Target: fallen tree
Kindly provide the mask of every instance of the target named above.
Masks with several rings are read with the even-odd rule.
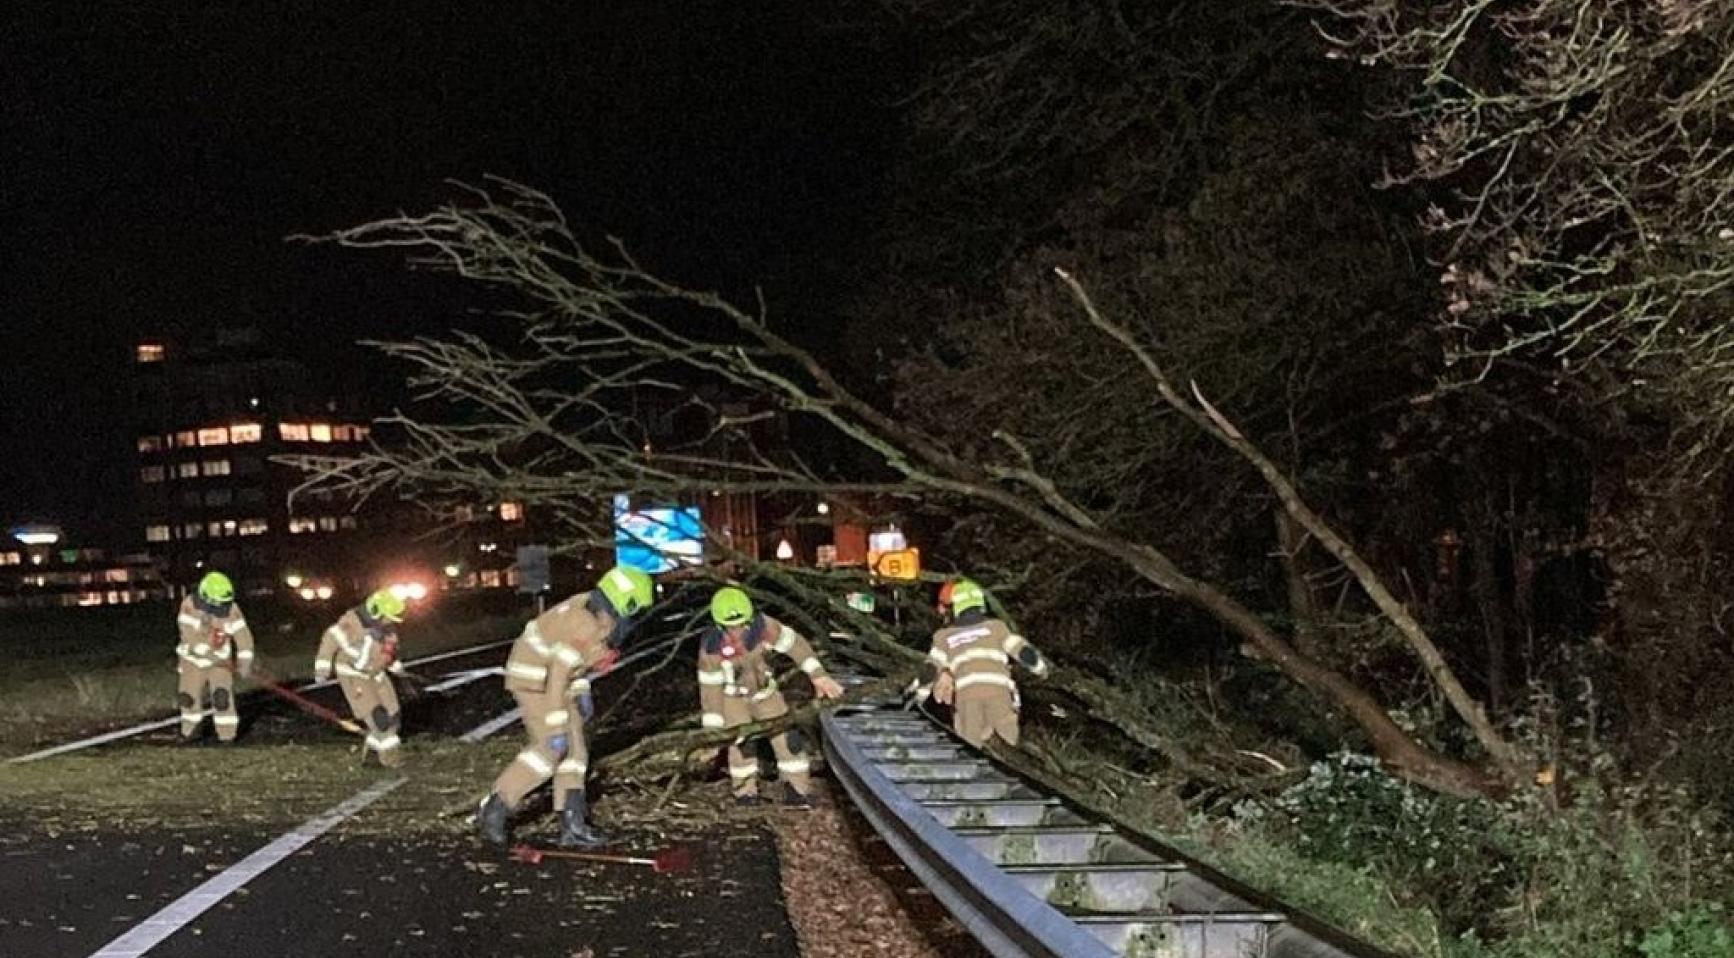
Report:
[[[325,239],[348,247],[405,249],[413,262],[510,291],[528,303],[484,332],[377,345],[411,366],[418,400],[441,405],[439,416],[399,413],[381,421],[383,441],[355,457],[298,457],[313,486],[363,496],[392,490],[458,510],[476,502],[520,501],[557,519],[574,544],[613,543],[612,521],[604,505],[621,490],[670,499],[750,494],[851,496],[942,505],[958,513],[989,509],[1025,523],[1031,533],[1110,560],[1169,595],[1204,610],[1245,640],[1282,673],[1355,722],[1384,762],[1403,777],[1449,794],[1468,795],[1499,792],[1513,780],[1513,755],[1441,661],[1430,661],[1418,630],[1404,632],[1432,677],[1471,725],[1494,763],[1490,766],[1436,752],[1402,729],[1375,696],[1343,674],[1298,651],[1266,619],[1211,581],[1188,572],[1155,543],[1114,533],[1036,465],[1036,457],[1008,428],[989,449],[965,451],[947,444],[852,392],[822,360],[777,330],[765,312],[743,310],[717,294],[679,288],[644,269],[617,245],[605,259],[581,245],[548,197],[512,183],[419,217],[402,216],[334,233]],[[847,608],[840,592],[729,545],[729,529],[712,529],[712,540],[724,545],[724,569],[738,578],[773,578],[815,601],[794,602],[851,624],[883,655],[903,647],[880,623]],[[848,452],[818,464],[806,460],[782,436],[796,427]],[[1354,553],[1290,489],[1285,506],[1305,527],[1329,533],[1351,563]],[[1201,412],[1206,427],[1245,454],[1251,445]],[[692,424],[687,430],[664,430],[658,447],[648,423],[682,416]],[[1362,585],[1379,588],[1369,569]],[[1385,610],[1402,624],[1400,606]]]

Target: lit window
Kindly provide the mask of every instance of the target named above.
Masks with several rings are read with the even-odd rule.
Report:
[[[314,532],[317,528],[317,523],[313,518],[299,517],[289,519],[289,531],[293,534],[300,534]]]
[[[145,532],[147,541],[152,542],[166,542],[170,540],[171,536],[170,526],[166,525],[152,525],[147,527]]]
[[[15,552],[8,552],[6,553],[0,553],[0,565],[9,566],[15,566],[21,564],[21,557],[19,553]]]
[[[225,458],[220,460],[207,460],[201,463],[200,471],[203,476],[222,476],[229,475],[231,471],[231,462]]]
[[[480,581],[483,588],[498,588],[500,585],[500,572],[497,570],[484,570],[480,572]]]
[[[336,518],[327,516],[328,517],[320,517],[318,521],[319,530],[328,532],[335,531],[338,527],[338,522]]]
[[[355,441],[359,442],[368,440],[371,432],[370,427],[364,426],[356,426],[352,428]]]
[[[175,445],[179,448],[188,448],[196,446],[198,434],[194,431],[182,431],[175,434]]]
[[[511,522],[521,521],[523,517],[522,504],[514,502],[502,502],[499,507],[499,513],[502,521]]]
[[[238,444],[258,442],[262,440],[263,432],[261,425],[256,423],[232,425],[229,431],[231,442]]]
[[[190,461],[179,463],[176,467],[176,474],[181,478],[196,478],[199,474],[199,463]]]
[[[358,525],[356,517],[351,515],[347,515],[340,518],[339,523],[340,528],[347,530],[352,530],[356,529]]]
[[[159,435],[141,436],[137,442],[138,452],[145,453],[162,451],[165,447],[165,437]]]
[[[142,343],[137,345],[135,353],[137,363],[152,363],[164,361],[166,352],[165,347],[159,343]]]
[[[104,570],[103,577],[104,581],[108,583],[125,583],[130,581],[130,573],[128,569],[124,568]]]
[[[221,537],[222,533],[222,523],[219,521],[211,521],[208,525],[208,532],[210,537],[215,538]]]
[[[84,592],[79,594],[78,604],[81,606],[94,606],[101,605],[103,601],[103,593],[97,592]]]
[[[106,604],[115,605],[122,604],[123,600],[121,596],[125,595],[119,591],[110,591],[106,592]]]
[[[238,523],[234,520],[226,520],[222,522],[223,535],[226,537],[232,537],[236,535],[238,531]]]
[[[202,523],[188,523],[183,525],[182,530],[182,537],[189,540],[202,538],[204,533],[205,527]]]
[[[226,506],[233,503],[233,491],[229,489],[214,489],[206,492],[204,498],[204,504],[208,506]]]
[[[225,445],[229,443],[229,431],[224,426],[197,430],[197,442],[201,447]]]
[[[309,431],[307,426],[303,424],[279,423],[279,436],[285,441],[307,441],[309,437]]]
[[[165,467],[158,465],[141,467],[140,472],[140,478],[143,483],[159,483],[164,481],[166,473]]]
[[[308,428],[309,437],[312,441],[326,443],[331,442],[333,439],[331,426],[327,424],[310,424]]]
[[[239,526],[239,535],[244,536],[255,536],[265,534],[268,530],[267,520],[255,518],[242,521]]]

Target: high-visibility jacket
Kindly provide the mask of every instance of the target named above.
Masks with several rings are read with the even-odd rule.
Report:
[[[703,728],[726,728],[724,703],[726,699],[740,698],[754,704],[768,701],[779,693],[774,671],[767,660],[768,653],[775,652],[792,660],[812,679],[825,675],[825,670],[809,642],[792,628],[762,613],[756,617],[738,641],[729,639],[723,628],[712,628],[702,639],[697,669]]]
[[[1010,676],[1010,664],[1015,661],[1038,677],[1048,674],[1049,664],[1036,648],[998,619],[966,613],[955,624],[939,630],[933,635],[930,659],[938,670],[952,674],[955,692],[960,694],[969,688],[998,686],[1015,693],[1017,687]]]
[[[341,678],[381,679],[385,672],[402,673],[403,667],[396,657],[397,637],[395,628],[391,623],[369,620],[361,608],[348,610],[323,634],[314,665],[315,679],[329,679],[333,674]]]
[[[175,651],[181,660],[201,669],[221,665],[249,665],[255,656],[253,636],[237,604],[231,601],[224,607],[211,607],[189,594],[181,603],[177,617],[180,639]]]
[[[598,593],[593,591],[575,596],[551,608],[527,624],[511,649],[505,668],[505,686],[508,691],[529,695],[543,694],[563,700],[574,699],[589,691],[590,683],[585,674],[610,652],[609,638],[615,630],[616,619]]]

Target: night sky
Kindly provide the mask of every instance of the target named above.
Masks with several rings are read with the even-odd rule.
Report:
[[[0,353],[0,522],[49,517],[93,538],[125,535],[132,476],[119,380],[140,335],[257,322],[308,362],[353,367],[355,339],[445,329],[465,305],[432,277],[410,275],[388,257],[284,243],[285,235],[345,226],[456,196],[446,181],[501,175],[550,191],[574,220],[624,237],[647,265],[692,284],[738,292],[762,283],[778,311],[817,325],[843,300],[884,204],[902,69],[856,43],[804,21],[805,4],[667,2],[427,4],[205,4],[175,1],[92,13],[73,3],[0,14]]]

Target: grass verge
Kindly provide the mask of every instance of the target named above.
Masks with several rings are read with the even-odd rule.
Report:
[[[65,621],[7,622],[0,626],[0,648],[10,650],[13,664],[0,678],[0,750],[17,752],[69,737],[77,732],[167,716],[173,713],[177,671],[173,609],[161,608],[146,616],[130,609],[126,616],[92,617]],[[254,622],[260,672],[282,682],[309,679],[320,631],[328,624],[321,619],[302,617]],[[489,641],[510,638],[521,627],[523,615],[509,614],[455,618],[432,617],[405,625],[403,657],[412,659]]]

